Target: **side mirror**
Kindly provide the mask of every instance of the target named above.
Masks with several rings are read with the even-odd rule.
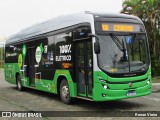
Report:
[[[88,36],[91,37],[95,37],[96,41],[94,44],[94,48],[95,54],[100,54],[100,48],[99,37],[96,35],[89,33]]]
[[[100,54],[100,43],[96,41],[94,44],[94,48],[95,54]]]

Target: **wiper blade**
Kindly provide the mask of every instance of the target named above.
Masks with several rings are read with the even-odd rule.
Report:
[[[122,42],[116,37],[117,36],[113,34],[115,33],[110,33],[110,35],[112,39],[117,46],[123,53],[123,61],[124,61],[128,60],[127,56],[125,55],[127,55],[124,43],[123,39],[122,38]]]
[[[124,49],[123,45],[119,39],[112,33],[110,33],[110,35],[112,39],[120,50],[123,51]]]

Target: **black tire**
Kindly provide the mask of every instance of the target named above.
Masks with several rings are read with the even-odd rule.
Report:
[[[71,102],[70,92],[67,80],[63,79],[60,84],[60,88],[59,92],[60,90],[60,95],[62,102],[66,104],[70,104]]]
[[[21,80],[20,75],[17,75],[16,80],[17,85],[17,89],[20,91],[24,90],[23,89]]]

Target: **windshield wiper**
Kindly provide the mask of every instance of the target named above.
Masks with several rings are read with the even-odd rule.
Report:
[[[121,43],[121,41],[120,41],[114,33],[110,33],[110,35],[112,39],[117,46],[123,53],[123,61],[127,61],[127,56],[125,55],[127,55],[124,43],[123,38]]]
[[[123,45],[119,39],[112,33],[110,33],[110,35],[112,39],[120,50],[123,51]]]

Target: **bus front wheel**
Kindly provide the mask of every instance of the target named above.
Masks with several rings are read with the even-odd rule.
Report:
[[[71,102],[70,92],[67,80],[66,81],[65,79],[61,81],[60,86],[60,95],[62,102],[64,102],[66,104],[70,104]]]
[[[17,81],[17,89],[20,91],[24,90],[22,89],[23,87],[22,88],[22,84],[21,80],[20,75],[17,75],[16,79]]]

